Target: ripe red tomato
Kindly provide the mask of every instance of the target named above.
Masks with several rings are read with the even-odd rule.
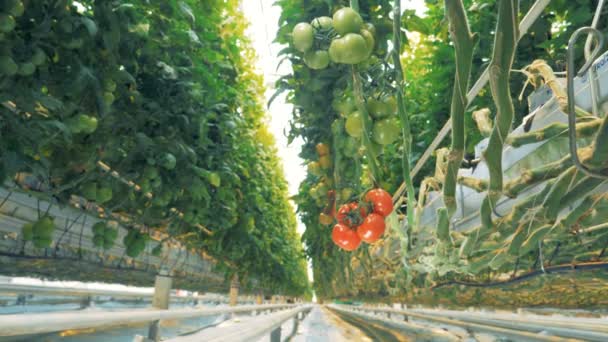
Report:
[[[365,196],[365,201],[372,204],[374,212],[381,215],[385,217],[391,213],[393,209],[392,198],[390,194],[381,188],[377,188],[369,191]]]
[[[386,225],[385,224],[384,217],[381,215],[376,213],[372,213],[367,216],[363,222],[357,229],[357,234],[360,239],[368,243],[374,243],[381,237],[385,230]]]
[[[352,227],[358,225],[364,219],[366,215],[366,211],[364,207],[359,208],[359,206],[356,202],[352,202],[347,204],[344,204],[339,208],[336,219],[337,219],[339,223]]]
[[[342,224],[336,224],[332,231],[332,239],[335,244],[341,248],[347,251],[354,251],[360,246],[361,240],[358,235],[354,230],[347,226]]]

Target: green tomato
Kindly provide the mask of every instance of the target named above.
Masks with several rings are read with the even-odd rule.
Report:
[[[315,161],[313,161],[307,164],[307,172],[315,176],[321,176],[322,174],[322,172],[319,163]]]
[[[46,61],[47,56],[46,55],[43,50],[39,48],[35,48],[34,52],[31,59],[31,63],[32,63],[36,66],[40,66],[44,64]]]
[[[176,159],[174,155],[170,153],[164,153],[161,157],[159,163],[162,167],[168,170],[171,170],[175,168],[176,164]]]
[[[347,116],[345,124],[345,128],[347,132],[350,136],[354,138],[358,138],[362,136],[363,132],[363,119],[361,113],[356,111]]]
[[[394,118],[386,118],[378,121],[374,123],[372,135],[375,142],[382,145],[387,145],[393,143],[399,137],[400,131],[400,126],[399,121]]]
[[[368,44],[361,34],[349,33],[339,40],[342,40],[342,44],[338,46],[338,51],[337,53],[340,57],[341,63],[348,64],[357,64],[362,62],[367,58],[369,54]]]
[[[366,43],[366,45],[368,49],[368,55],[372,55],[375,45],[375,40],[373,35],[370,31],[363,29],[362,29],[360,33],[361,35],[364,39]]]
[[[4,75],[11,76],[15,75],[18,71],[18,66],[12,58],[8,56],[0,56],[0,75]]]
[[[340,38],[336,38],[338,39],[333,39],[328,50],[329,57],[332,62],[337,63],[343,63],[343,58],[344,58],[343,54],[345,53],[344,40]]]
[[[13,16],[4,14],[0,14],[0,32],[4,33],[8,33],[13,31],[16,25],[16,24],[15,20]]]
[[[345,202],[350,200],[354,193],[354,191],[352,188],[346,187],[348,188],[343,188],[340,193],[340,199]]]
[[[158,170],[154,167],[150,166],[146,166],[143,171],[143,175],[142,173],[143,178],[147,180],[151,180],[159,177],[159,175]]]
[[[95,117],[81,114],[78,117],[79,124],[81,128],[81,132],[85,133],[86,134],[90,134],[94,132],[96,130],[98,123],[97,119]]]
[[[332,18],[331,18],[327,16],[323,16],[321,17],[315,18],[311,23],[311,24],[315,30],[328,30],[332,28],[333,26]]]
[[[356,11],[349,7],[345,7],[335,12],[333,16],[333,24],[335,29],[338,34],[343,35],[348,33],[352,33],[359,32],[363,26],[363,21],[360,15]]]
[[[106,91],[111,93],[115,91],[116,89],[116,83],[111,79],[107,79],[105,80],[104,81],[104,88]]]
[[[14,5],[8,11],[8,13],[15,17],[19,17],[24,14],[25,9],[24,5],[21,0],[14,3]]]
[[[317,198],[324,198],[326,197],[329,190],[328,186],[324,183],[322,182],[317,184]]]
[[[207,179],[211,185],[217,188],[218,187],[221,185],[221,178],[219,174],[215,172],[209,172],[207,175]]]
[[[336,97],[332,102],[332,107],[335,111],[343,116],[346,116],[356,110],[356,105],[353,98],[349,96],[342,96],[340,97]]]
[[[317,70],[326,68],[329,64],[329,55],[327,51],[321,50],[317,50],[315,51],[311,50],[306,52],[304,56],[304,61],[309,68]]]
[[[315,186],[314,186],[310,188],[309,193],[310,197],[314,199],[318,198],[319,196],[319,192],[317,187]]]
[[[374,36],[376,35],[376,30],[375,26],[371,23],[365,23],[362,28],[368,31]]]
[[[34,74],[35,71],[36,73],[36,66],[34,65],[35,64],[30,62],[26,62],[19,65],[19,69],[17,72],[19,75],[24,76],[30,76]]]
[[[389,96],[384,99],[383,101],[384,105],[385,103],[387,116],[391,116],[397,113],[398,110],[397,105],[397,101],[395,97],[393,96]]]
[[[312,25],[303,22],[297,24],[294,28],[292,32],[293,43],[295,48],[301,52],[305,52],[312,48],[314,39],[314,33]]]
[[[380,100],[373,97],[367,100],[367,107],[368,111],[372,117],[377,119],[386,117],[387,115],[386,105]]]
[[[112,92],[106,91],[108,92],[104,92],[103,97],[105,104],[109,106],[115,101],[115,98]]]

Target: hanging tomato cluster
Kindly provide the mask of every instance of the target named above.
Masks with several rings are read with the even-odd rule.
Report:
[[[332,233],[332,239],[335,244],[346,251],[353,251],[357,249],[362,241],[370,244],[375,242],[380,239],[386,229],[385,218],[393,211],[392,199],[391,195],[380,187],[369,191],[365,194],[363,203],[352,202],[342,205],[335,216],[338,222],[333,228]]]
[[[330,62],[345,64],[356,64],[366,61],[371,55],[375,46],[375,27],[370,23],[365,23],[359,14],[347,6],[335,12],[332,18],[325,16],[314,18],[310,24],[305,22],[297,23],[292,32],[293,45],[296,49],[304,53],[304,62],[310,69],[325,69]]]

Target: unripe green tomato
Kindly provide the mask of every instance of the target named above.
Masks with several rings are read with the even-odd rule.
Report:
[[[36,71],[36,67],[33,63],[29,62],[26,62],[19,65],[18,74],[22,76],[31,76]]]
[[[14,3],[14,5],[8,11],[8,13],[15,17],[19,17],[22,15],[23,15],[25,8],[23,3],[21,2],[23,1],[18,1]]]
[[[8,33],[13,31],[16,25],[16,24],[15,20],[13,16],[4,14],[0,14],[0,32],[4,33]]]
[[[399,121],[395,117],[379,120],[374,123],[372,136],[375,142],[382,145],[387,145],[393,143],[399,137],[400,129]]]
[[[385,104],[380,100],[373,97],[367,100],[367,107],[368,111],[372,117],[377,119],[386,117],[387,115],[387,109]]]
[[[342,63],[349,64],[357,64],[363,62],[369,55],[369,51],[368,44],[362,35],[354,33],[348,33],[342,38],[343,42],[343,52],[338,52],[341,57]]]
[[[386,110],[388,116],[391,116],[397,113],[398,110],[397,105],[397,101],[395,97],[393,96],[389,96],[384,99],[383,102],[385,104]]]
[[[339,96],[341,97],[336,97],[332,102],[332,108],[337,112],[343,116],[346,116],[356,110],[356,105],[353,98],[349,96]]]
[[[333,23],[332,18],[331,18],[327,16],[321,16],[323,17],[319,17],[312,20],[311,24],[315,30],[328,30],[332,28],[333,27]]]
[[[114,101],[115,99],[114,94],[108,91],[106,92],[104,92],[103,98],[106,105],[110,106]]]
[[[329,190],[328,186],[323,182],[321,182],[317,184],[317,194],[318,198],[326,198],[327,194]]]
[[[7,56],[0,56],[0,75],[4,75],[11,76],[15,75],[18,71],[18,66],[11,57]]]
[[[331,61],[335,63],[342,63],[343,58],[343,54],[345,51],[344,44],[344,40],[341,38],[335,38],[337,39],[333,39],[328,50],[328,53]]]
[[[355,33],[360,31],[363,26],[363,21],[360,15],[356,11],[349,7],[345,7],[335,12],[333,16],[333,25],[335,29],[338,34],[343,35],[350,33]]]
[[[375,26],[371,23],[364,23],[363,28],[364,29],[368,31],[374,36],[376,35],[376,30]]]
[[[314,161],[307,163],[307,167],[308,173],[309,173],[315,176],[321,176],[322,174],[322,172],[319,163],[315,161]]]
[[[312,25],[303,22],[297,24],[294,28],[292,32],[293,43],[295,48],[301,52],[305,52],[312,48],[314,40],[314,31]]]
[[[306,52],[304,56],[304,62],[312,69],[318,70],[326,68],[329,64],[329,55],[327,51],[321,50],[317,50],[315,51],[311,50]]]
[[[366,43],[366,45],[368,49],[368,55],[372,55],[375,45],[375,40],[373,35],[370,31],[363,29],[362,29],[360,33],[361,35],[364,39]]]
[[[34,52],[31,59],[31,63],[32,63],[36,66],[40,66],[44,64],[46,61],[47,56],[46,55],[43,50],[39,48],[35,48]]]
[[[350,200],[354,193],[354,191],[352,188],[348,188],[348,187],[342,189],[340,194],[341,198],[342,201],[346,201]]]
[[[347,132],[351,137],[358,138],[362,136],[363,132],[363,119],[361,113],[358,111],[352,112],[354,113],[349,114],[346,120],[345,124],[345,128]]]

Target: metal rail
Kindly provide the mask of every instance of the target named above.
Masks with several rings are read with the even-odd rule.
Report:
[[[84,297],[103,296],[117,298],[126,298],[139,299],[143,298],[150,299],[155,295],[153,289],[146,291],[142,289],[130,290],[108,289],[94,289],[74,287],[64,287],[32,285],[26,285],[14,283],[4,283],[0,282],[0,295],[24,295],[31,294],[35,295],[58,296]],[[228,296],[217,294],[189,295],[176,295],[172,294],[170,299],[179,301],[198,300],[219,301],[224,302],[228,302]]]
[[[270,334],[271,338],[271,342],[277,341],[281,341],[281,326],[290,319],[294,319],[294,325],[297,325],[300,319],[300,313],[305,314],[311,310],[312,306],[301,306],[285,311],[249,319],[235,325],[223,327],[207,329],[193,335],[182,336],[167,340],[171,342],[228,341],[240,342],[241,341],[255,341],[265,336]]]
[[[430,157],[432,153],[439,145],[451,130],[451,117],[442,128],[418,161],[410,174],[413,179]],[[546,7],[550,2],[550,0],[537,0],[532,6],[525,16],[521,21],[519,25],[520,38],[525,35],[531,26],[542,13]],[[471,103],[485,86],[489,80],[489,70],[486,68],[467,94],[467,99],[468,103]],[[403,194],[406,188],[405,182],[404,184],[403,182],[393,196],[393,203],[395,203]]]
[[[608,335],[605,324],[584,324],[580,323],[531,317],[515,319],[511,318],[485,315],[477,317],[468,312],[462,312],[432,313],[409,310],[402,310],[387,308],[341,306],[349,310],[376,313],[385,313],[391,315],[400,315],[406,318],[443,324],[463,328],[468,330],[488,333],[522,340],[535,341],[562,341],[579,340],[604,342],[608,340]]]
[[[296,304],[282,304],[278,305],[251,305],[223,308],[185,309],[163,310],[135,310],[80,312],[63,312],[49,313],[4,315],[0,316],[0,336],[4,337],[47,333],[51,333],[66,330],[86,329],[142,323],[164,320],[171,320],[242,313],[271,311],[294,308]]]
[[[553,332],[557,329],[566,335],[558,334],[562,336],[576,338],[583,338],[593,340],[597,340],[601,338],[604,341],[608,340],[608,319],[596,318],[562,317],[557,317],[533,315],[520,315],[500,313],[484,312],[464,312],[452,310],[433,311],[429,310],[411,310],[419,313],[450,318],[472,322],[484,322],[490,320],[494,322],[493,324],[505,325],[507,324],[511,325],[516,324],[519,329],[525,328],[529,331],[533,331],[541,325],[547,331],[559,335]],[[571,331],[577,330],[582,331],[583,336],[579,331],[571,335]],[[529,325],[536,325],[534,327]]]

